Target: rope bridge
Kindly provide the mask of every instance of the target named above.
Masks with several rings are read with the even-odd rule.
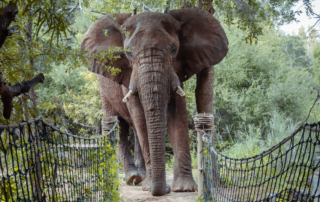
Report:
[[[203,143],[198,154],[200,157],[199,162],[199,192],[205,201],[213,201],[222,202],[226,201],[239,202],[254,202],[299,201],[301,202],[314,201],[320,202],[320,182],[319,178],[320,164],[320,123],[312,124],[304,124],[288,137],[270,149],[250,158],[236,159],[226,156],[219,152],[212,144],[211,137],[213,122],[213,117],[207,114],[200,114],[195,118],[196,128],[198,132],[198,140],[202,139]]]
[[[70,134],[59,129],[40,118],[36,118],[35,120],[18,124],[8,125],[0,125],[0,201],[37,201],[41,202],[48,201],[108,201],[113,198],[113,190],[118,189],[114,183],[116,172],[111,169],[117,169],[114,163],[116,160],[114,147],[117,143],[116,136],[118,127],[116,122],[113,122],[108,132],[101,136],[95,137],[81,137]]]

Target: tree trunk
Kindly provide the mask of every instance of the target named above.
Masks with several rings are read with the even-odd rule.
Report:
[[[5,7],[0,9],[0,14],[1,12],[0,19],[0,48],[1,48],[5,41],[7,37],[11,34],[10,30],[8,30],[9,25],[10,27],[11,22],[15,20],[15,17],[18,12],[17,6],[12,2],[11,2]]]
[[[27,47],[27,51],[29,55],[29,62],[32,70],[32,74],[34,74],[35,67],[33,55],[33,38],[32,34],[33,22],[33,15],[31,10],[29,10],[28,13],[28,20],[26,28],[26,33],[29,44]],[[37,96],[34,87],[32,87],[29,94],[31,99],[32,105],[35,111],[35,114],[38,115],[37,100]]]

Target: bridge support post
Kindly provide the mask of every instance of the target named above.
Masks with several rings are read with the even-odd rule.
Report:
[[[204,156],[202,150],[203,144],[202,139],[202,135],[199,130],[198,132],[197,130],[197,146],[198,164],[198,197],[202,196],[203,192],[203,186],[204,188],[203,182],[204,184],[204,174],[203,165],[202,161]]]
[[[116,116],[110,116],[106,117],[104,116],[101,122],[102,133],[103,135],[106,133],[107,133],[113,128],[114,124],[118,122],[118,117]],[[119,165],[119,148],[117,145],[118,145],[119,137],[119,132],[117,129],[115,132],[110,134],[108,137],[108,138],[114,148],[116,146],[116,152],[117,162]],[[119,182],[119,171],[118,167],[116,171],[117,175],[117,179]]]
[[[203,195],[204,191],[204,166],[203,161],[204,157],[203,146],[203,137],[202,139],[203,133],[200,132],[204,132],[208,134],[209,141],[212,141],[214,137],[213,138],[213,133],[214,121],[213,114],[203,113],[199,113],[201,114],[197,114],[194,118],[195,128],[197,132],[197,145],[198,165],[198,195],[199,197]],[[215,158],[211,160],[215,161]],[[214,161],[213,163],[215,165],[216,165]],[[214,144],[213,142],[210,143]],[[210,152],[210,151],[211,150],[207,151]]]

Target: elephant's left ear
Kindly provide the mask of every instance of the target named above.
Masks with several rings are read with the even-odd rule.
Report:
[[[178,33],[179,36],[180,46],[179,52],[177,56],[177,62],[181,63],[181,65],[187,77],[191,77],[192,75],[197,73],[203,69],[219,63],[226,55],[228,51],[228,41],[225,33],[222,27],[217,19],[216,19],[210,14],[207,11],[195,8],[182,8],[184,9],[171,10],[169,14],[182,24]]]

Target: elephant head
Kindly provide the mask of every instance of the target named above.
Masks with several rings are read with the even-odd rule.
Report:
[[[105,61],[98,61],[92,58],[89,70],[107,77],[129,88],[129,94],[125,97],[124,101],[128,100],[131,93],[138,94],[146,117],[151,160],[152,180],[151,191],[152,195],[164,195],[166,191],[165,170],[165,120],[167,104],[172,93],[178,93],[183,97],[184,93],[179,84],[202,70],[218,63],[224,58],[228,50],[228,41],[224,31],[219,22],[211,15],[204,10],[198,9],[185,8],[183,9],[173,10],[166,14],[162,13],[147,12],[132,16],[129,14],[118,14],[105,16],[93,23],[87,32],[81,45],[81,48],[91,53],[95,53],[113,46],[118,46],[126,48],[127,52],[118,52],[120,58],[112,63]],[[113,75],[104,69],[107,64],[122,70],[119,74]],[[108,33],[107,37],[105,34],[106,29]]]

